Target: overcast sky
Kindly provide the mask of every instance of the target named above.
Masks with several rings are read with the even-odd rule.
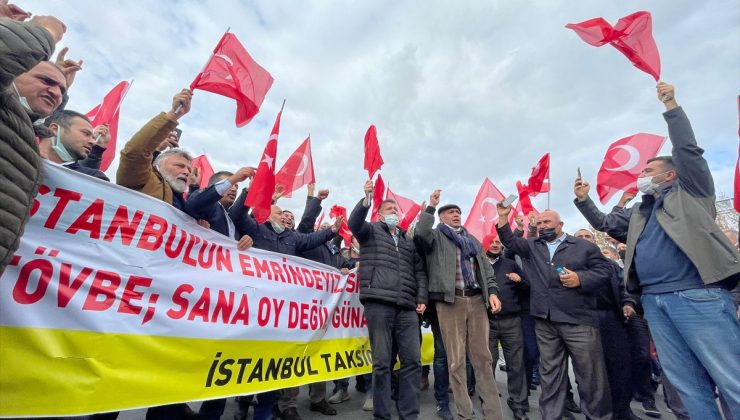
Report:
[[[375,124],[385,164],[381,173],[394,192],[422,202],[434,188],[442,188],[442,202],[459,203],[466,215],[485,176],[507,195],[515,191],[515,180],[525,180],[542,153],[551,152],[551,207],[561,212],[570,233],[587,224],[572,205],[572,184],[578,166],[592,186],[607,146],[615,140],[639,132],[668,135],[652,77],[633,67],[614,47],[590,47],[563,25],[601,16],[613,24],[621,17],[642,9],[652,13],[654,36],[662,58],[662,80],[676,85],[676,98],[688,115],[714,175],[718,195],[732,196],[732,177],[738,149],[738,94],[740,90],[740,4],[737,0],[605,1],[266,1],[69,1],[29,0],[16,3],[33,13],[56,15],[69,27],[61,44],[71,47],[67,57],[86,61],[70,93],[69,109],[87,112],[120,80],[135,80],[122,108],[118,147],[155,114],[169,109],[172,95],[192,82],[227,27],[275,80],[259,114],[246,127],[236,128],[234,100],[196,90],[191,112],[181,119],[182,146],[196,154],[206,153],[217,171],[257,165],[281,102],[286,98],[278,149],[278,168],[310,132],[318,186],[332,189],[326,208],[335,203],[351,208],[360,197],[367,174],[363,169],[363,136],[369,124]],[[301,213],[305,188],[279,204]],[[546,194],[532,199],[540,211],[547,206]],[[107,173],[114,179],[117,162]]]

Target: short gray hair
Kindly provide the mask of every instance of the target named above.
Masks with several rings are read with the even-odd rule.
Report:
[[[175,156],[180,156],[186,158],[190,162],[192,162],[193,158],[191,154],[183,149],[179,148],[172,148],[166,150],[158,155],[154,161],[154,166],[159,170],[161,165],[164,161],[170,157]]]

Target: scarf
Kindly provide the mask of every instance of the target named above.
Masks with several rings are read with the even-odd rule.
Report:
[[[460,251],[460,261],[461,269],[466,288],[477,288],[478,286],[470,271],[466,262],[476,256],[477,252],[474,246],[473,242],[464,228],[461,228],[459,233],[455,232],[447,224],[439,224],[438,228],[440,232],[444,234],[447,238],[451,240]]]

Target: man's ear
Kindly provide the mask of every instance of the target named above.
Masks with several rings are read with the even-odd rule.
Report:
[[[48,125],[49,130],[56,136],[58,131],[60,128],[60,126],[56,123],[52,123]]]

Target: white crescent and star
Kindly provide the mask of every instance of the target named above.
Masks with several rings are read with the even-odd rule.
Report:
[[[233,66],[233,62],[229,56],[228,55],[219,53],[220,54],[214,54],[214,57],[217,57],[222,59],[228,63],[228,64]]]
[[[481,203],[480,207],[479,207],[481,212],[483,212],[483,208],[486,203],[491,204],[494,208],[497,206],[498,202],[494,199],[491,197],[486,197]],[[485,223],[486,219],[484,214],[481,214],[481,216],[479,220],[481,223]],[[491,220],[495,219],[495,216],[491,219]]]
[[[265,163],[267,164],[269,169],[272,169],[273,165],[274,158],[266,154],[262,156],[264,157],[260,163],[264,162]]]
[[[308,157],[304,154],[302,157],[302,161],[296,174],[296,176],[302,176],[306,172],[308,165]]]
[[[615,168],[605,168],[605,170],[612,171],[627,171],[631,170],[639,163],[640,155],[638,150],[634,147],[630,145],[625,144],[616,146],[611,150],[620,149],[626,151],[630,156],[627,162],[622,165]]]

